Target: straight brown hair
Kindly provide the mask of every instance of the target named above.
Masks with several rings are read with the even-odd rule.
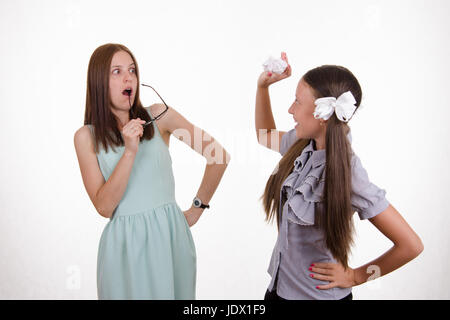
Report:
[[[321,203],[317,203],[315,210],[315,226],[323,232],[325,244],[335,259],[347,269],[349,255],[353,241],[354,228],[352,219],[353,213],[351,202],[351,165],[352,149],[347,137],[349,130],[347,123],[340,121],[334,113],[328,120],[326,135],[326,163],[324,171],[325,177],[324,190]],[[356,101],[356,107],[360,106],[362,95],[361,87],[355,76],[346,68],[333,65],[325,65],[313,69],[307,72],[302,79],[312,88],[315,98],[330,97],[337,98],[346,91],[351,91]],[[278,229],[283,206],[286,199],[280,199],[280,191],[283,183],[292,171],[295,159],[300,155],[304,148],[311,141],[307,139],[299,139],[292,145],[279,162],[277,172],[269,177],[262,198],[266,216],[266,221],[271,222],[276,217]]]
[[[115,152],[115,146],[123,146],[124,142],[121,133],[118,128],[118,120],[111,110],[111,102],[109,88],[109,81],[111,62],[115,53],[119,51],[125,51],[130,55],[135,65],[135,69],[137,78],[137,87],[134,102],[129,111],[130,119],[139,118],[146,121],[150,121],[150,116],[142,104],[139,97],[139,71],[136,59],[130,50],[123,45],[119,44],[108,43],[97,48],[91,56],[88,67],[87,80],[86,105],[85,110],[84,125],[92,125],[94,129],[95,152],[98,152],[101,145],[107,153],[109,145]],[[154,129],[152,125],[144,127],[144,132],[140,140],[151,140],[154,134]]]

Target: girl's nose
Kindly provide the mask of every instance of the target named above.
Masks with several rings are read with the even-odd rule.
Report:
[[[124,80],[125,82],[129,81],[130,83],[133,77],[133,75],[131,73],[127,72],[128,73],[125,73]]]
[[[293,103],[288,110],[288,113],[293,114]]]

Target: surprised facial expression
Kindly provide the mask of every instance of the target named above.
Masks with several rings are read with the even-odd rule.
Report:
[[[133,105],[137,87],[137,78],[135,64],[130,55],[124,51],[117,51],[112,58],[109,79],[109,85],[110,97],[112,105],[112,108],[123,110],[130,110],[130,104]]]

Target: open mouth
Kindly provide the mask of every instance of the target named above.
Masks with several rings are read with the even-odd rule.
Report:
[[[131,88],[128,88],[122,91],[123,96],[124,95],[127,96],[131,96],[132,90]]]

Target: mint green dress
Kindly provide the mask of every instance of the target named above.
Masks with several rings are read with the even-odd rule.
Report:
[[[190,230],[184,215],[175,201],[175,188],[171,157],[167,146],[163,140],[155,123],[153,122],[155,133],[152,139],[141,142],[135,159],[126,190],[110,221],[106,225],[100,239],[97,263],[97,286],[99,299],[195,299],[196,271],[196,250]],[[116,153],[110,147],[107,154],[102,148],[97,155],[98,162],[105,181],[109,178],[123,153],[125,147],[116,147]]]

